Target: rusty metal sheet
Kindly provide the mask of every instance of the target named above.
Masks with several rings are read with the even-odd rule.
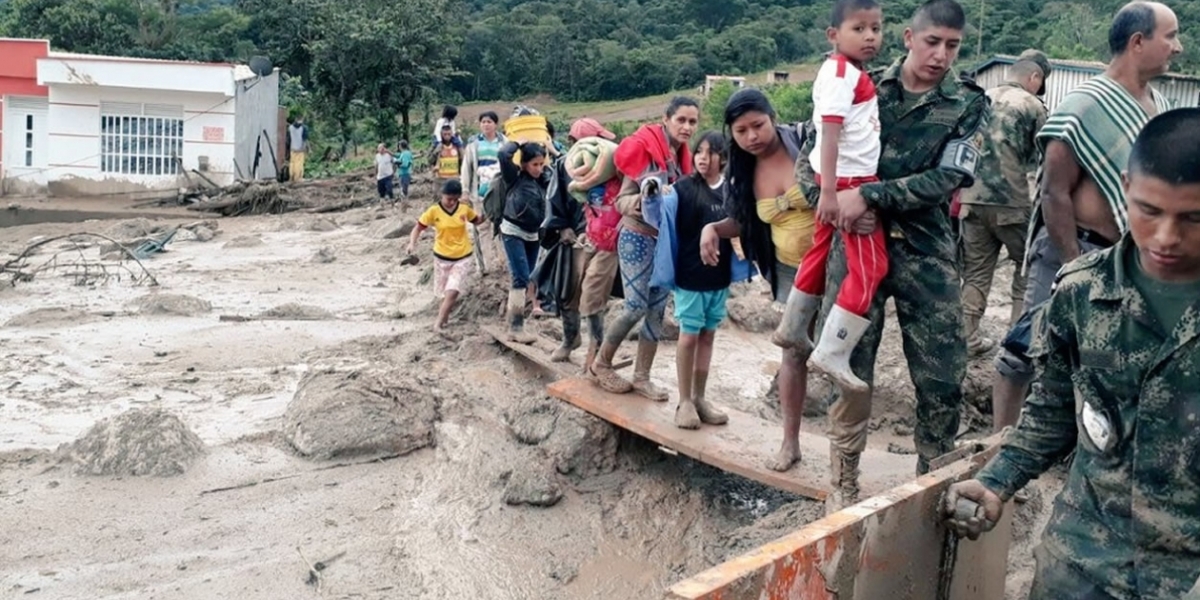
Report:
[[[671,587],[666,596],[669,600],[931,600],[936,597],[941,556],[946,532],[941,520],[940,501],[949,484],[971,476],[997,451],[998,436],[988,439],[988,449],[808,525],[801,530],[735,558]],[[1008,507],[996,529],[974,542],[965,539],[960,542],[951,593],[952,600],[1003,600],[1012,506]]]
[[[829,494],[829,442],[823,437],[801,432],[802,463],[784,474],[765,468],[765,460],[778,449],[782,433],[780,426],[744,412],[726,409],[731,419],[725,426],[707,426],[695,431],[680,429],[674,425],[674,402],[656,403],[636,395],[609,394],[581,377],[557,381],[548,386],[549,394],[572,404],[602,419],[677,452],[718,468],[779,489],[818,500],[824,499]],[[863,484],[867,490],[881,491],[913,472],[916,458],[870,450],[862,458]]]

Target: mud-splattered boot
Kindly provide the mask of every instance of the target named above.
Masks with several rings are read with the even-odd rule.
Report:
[[[508,340],[522,344],[533,344],[536,340],[536,336],[529,332],[525,331],[524,326],[525,316],[524,312],[525,290],[510,290],[508,296],[507,311],[506,315],[509,323]]]
[[[640,339],[638,343],[632,386],[633,390],[645,397],[656,402],[666,402],[669,398],[668,393],[654,384],[650,378],[650,373],[658,347],[658,343],[652,340]]]
[[[833,491],[826,499],[826,514],[831,514],[844,508],[858,503],[860,491],[858,479],[861,454],[844,452],[836,448],[831,443],[830,454]]]
[[[693,401],[681,399],[676,409],[674,419],[675,425],[679,428],[684,429],[695,430],[700,428],[702,424],[702,420],[698,413],[696,405]]]
[[[981,333],[979,327],[980,317],[973,315],[964,315],[964,333],[966,338],[969,355],[973,357],[977,357],[988,353],[995,347],[995,343],[992,339],[984,337]]]
[[[824,373],[835,383],[847,391],[856,392],[865,392],[869,390],[868,384],[855,376],[850,367],[851,354],[869,326],[870,321],[835,305],[827,318],[817,345],[808,362],[810,368]]]
[[[571,352],[575,349],[579,348],[581,344],[580,327],[580,315],[578,311],[574,311],[567,309],[563,309],[562,314],[563,340],[559,347],[555,349],[550,358],[551,362],[561,363],[562,362],[568,362]]]
[[[793,288],[789,294],[780,324],[774,332],[771,339],[772,343],[783,348],[793,348],[803,356],[807,356],[813,350],[813,345],[808,333],[811,322],[819,310],[822,300],[821,296],[810,295]]]

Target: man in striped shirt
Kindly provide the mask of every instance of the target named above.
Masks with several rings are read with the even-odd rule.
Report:
[[[1172,58],[1183,50],[1178,37],[1178,21],[1172,10],[1161,3],[1135,1],[1124,6],[1115,16],[1109,31],[1109,44],[1113,57],[1105,72],[1071,91],[1049,118],[1036,140],[1044,160],[1038,175],[1038,191],[1026,249],[1027,288],[1024,300],[1025,321],[1050,297],[1051,286],[1060,267],[1085,253],[1112,246],[1128,229],[1121,174],[1138,133],[1152,117],[1171,108],[1163,96],[1151,87],[1149,82],[1167,72]],[[997,428],[1016,424],[1034,370],[1021,348],[1029,342],[1012,332],[995,361],[998,374],[993,389],[993,402],[998,419]]]

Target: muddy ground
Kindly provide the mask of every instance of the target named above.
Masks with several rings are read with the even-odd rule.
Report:
[[[185,224],[167,250],[143,262],[160,286],[135,285],[111,260],[109,280],[80,282],[77,263],[94,264],[111,247],[47,244],[39,256],[61,263],[0,292],[0,596],[51,598],[294,598],[317,593],[330,598],[497,598],[546,599],[659,598],[666,586],[823,516],[823,506],[730,476],[659,449],[544,395],[545,378],[493,343],[473,323],[498,323],[504,283],[497,247],[484,242],[491,275],[477,280],[454,318],[449,339],[429,333],[433,313],[428,240],[418,266],[400,265],[404,240],[393,237],[419,209],[368,207],[330,215],[291,214],[199,221],[194,213],[171,218],[33,224],[0,229],[0,264],[40,237],[87,231],[126,239]],[[285,436],[296,416],[287,411],[299,388],[329,377],[374,382],[360,387],[404,403],[408,437],[384,442],[376,451],[321,460],[303,457]],[[172,477],[90,476],[74,442],[98,422],[132,409],[162,409],[178,417],[204,444],[184,474]],[[765,399],[779,354],[763,335],[730,324],[720,333],[709,397],[778,422],[777,406]],[[911,453],[912,394],[892,322],[879,361],[873,446]],[[1040,533],[1057,478],[1035,484],[1034,500],[1019,510],[1008,597],[1021,598],[1031,576],[1030,541]],[[984,327],[997,338],[1008,316],[1008,267],[999,276]],[[980,410],[991,369],[985,358],[974,363],[967,386]],[[739,301],[739,321],[755,328],[746,314],[771,310],[761,290],[749,289]],[[661,351],[654,375],[663,385],[674,386],[673,343]],[[816,382],[807,430],[820,434],[825,386]],[[535,325],[548,336],[558,335],[555,321]],[[320,578],[308,577],[318,562]]]

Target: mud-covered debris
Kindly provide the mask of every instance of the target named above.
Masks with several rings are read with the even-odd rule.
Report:
[[[302,380],[284,415],[283,433],[288,442],[302,455],[316,459],[328,459],[348,456],[378,454],[404,454],[434,444],[434,425],[438,418],[438,400],[426,388],[409,377],[350,371],[348,372],[312,372]]]
[[[519,505],[524,504],[539,507],[549,507],[558,503],[563,497],[562,489],[549,470],[531,462],[530,464],[520,465],[510,476],[503,494],[503,499],[506,504],[513,505]]]
[[[151,315],[193,316],[209,312],[213,309],[210,302],[189,295],[160,293],[152,293],[138,299],[134,303],[140,314]]]
[[[73,464],[75,473],[89,475],[138,476],[172,476],[182,474],[204,451],[204,444],[177,416],[160,409],[132,409],[114,417],[102,420],[74,442],[60,447],[59,455]]]
[[[242,235],[234,238],[224,244],[223,248],[228,249],[250,248],[257,247],[264,245],[264,242],[259,235]]]
[[[505,413],[512,435],[521,443],[533,445],[539,444],[548,439],[553,432],[560,413],[560,402],[539,395],[521,398]]]

